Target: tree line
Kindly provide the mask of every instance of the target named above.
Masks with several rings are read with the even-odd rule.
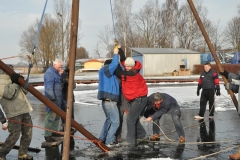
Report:
[[[97,43],[93,53],[95,57],[112,57],[113,40],[115,36],[122,46],[127,56],[130,56],[130,48],[134,47],[149,48],[184,48],[204,52],[209,50],[190,8],[187,2],[182,3],[178,0],[167,0],[163,3],[159,5],[159,0],[147,0],[143,7],[136,12],[132,11],[133,0],[115,0],[113,3],[113,10],[115,31],[115,35],[111,24],[106,25],[103,29],[99,30]],[[66,62],[68,62],[69,42],[71,15],[71,6],[68,0],[54,0],[54,15],[45,14],[39,37],[39,42],[34,55],[33,59],[36,65],[41,63],[44,67],[48,67],[57,57]],[[238,8],[238,12],[235,17],[229,17],[229,21],[224,29],[220,27],[220,22],[214,24],[207,16],[208,11],[206,6],[203,5],[202,0],[193,0],[196,8],[215,50],[219,50],[228,48],[239,49],[240,43],[240,6],[235,6]],[[21,54],[31,53],[35,36],[38,28],[39,19],[36,19],[36,21],[28,27],[28,29],[23,32],[19,42],[21,49]],[[76,57],[77,59],[90,57],[88,51],[82,46],[77,49]],[[80,42],[83,35],[79,33],[78,38],[78,42]],[[101,53],[101,49],[105,49],[106,53]]]

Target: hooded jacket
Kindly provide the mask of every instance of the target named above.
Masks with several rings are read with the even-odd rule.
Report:
[[[5,74],[0,74],[0,103],[5,113],[7,118],[11,118],[19,115],[31,112],[33,110],[30,104],[25,95],[27,92],[25,89],[17,84],[11,82],[11,80],[9,76]]]
[[[108,65],[104,65],[99,71],[99,78],[98,93],[97,97],[99,100],[108,99],[112,100],[113,101],[118,102],[119,98],[120,90],[119,83],[115,74],[114,73],[114,72],[118,66],[118,55],[114,54],[113,57],[112,62]]]
[[[131,101],[135,99],[135,98],[147,96],[148,92],[148,89],[145,81],[141,74],[139,73],[140,69],[141,71],[142,65],[139,61],[135,61],[135,65],[132,70],[128,71],[124,70],[120,67],[117,68],[115,72],[118,78],[120,78],[122,83],[122,92],[128,101]],[[120,47],[119,50],[120,60],[123,66],[124,66],[124,62],[126,58],[124,53]]]

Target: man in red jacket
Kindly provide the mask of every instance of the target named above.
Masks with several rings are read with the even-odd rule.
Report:
[[[142,67],[142,65],[139,61],[135,61],[130,57],[126,58],[124,53],[122,49],[120,47],[119,50],[120,60],[125,69],[124,71],[120,66],[116,69],[115,74],[121,79],[122,87],[122,92],[125,97],[129,103],[129,113],[127,119],[127,134],[126,139],[127,143],[131,144],[135,144],[136,134],[139,139],[145,138],[146,134],[146,132],[143,127],[139,121],[139,117],[146,105],[147,101],[148,88],[144,79],[140,74],[139,72]]]

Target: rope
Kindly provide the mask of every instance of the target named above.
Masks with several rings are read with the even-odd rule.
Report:
[[[220,150],[220,151],[209,154],[202,156],[200,156],[195,158],[189,159],[192,160],[202,159],[216,154],[227,151],[234,148],[238,147],[240,146],[235,146],[231,147],[227,147],[226,149]]]
[[[116,40],[116,35],[114,21],[113,12],[112,8],[112,4],[111,0],[110,1],[111,12],[112,18],[113,28],[115,40]]]
[[[44,8],[42,14],[41,19],[39,23],[37,32],[34,42],[32,53],[32,55],[34,55],[37,43],[38,43],[38,39],[40,31],[42,24],[43,19],[46,7],[48,0],[46,0]]]
[[[13,120],[9,118],[6,119],[9,121],[14,122],[19,124],[23,124],[24,125],[33,127],[43,130],[48,130],[46,131],[57,133],[62,135],[66,134],[63,132],[57,131],[42,127],[31,124],[26,123],[15,120]],[[92,140],[80,137],[81,136],[70,135],[71,137],[82,140],[87,140],[98,145],[104,152],[108,152],[108,150],[104,149],[104,147],[102,145],[102,141],[97,139],[96,140]]]
[[[234,140],[222,140],[218,141],[206,142],[186,142],[183,144],[190,144],[188,145],[193,144],[200,144],[198,145],[203,144],[209,144],[222,143],[231,142],[235,142],[240,139],[236,139]],[[159,142],[161,141],[156,141],[146,140],[138,139],[136,140],[142,141],[154,143],[165,144],[179,144],[179,142],[171,142],[165,141]]]
[[[34,41],[32,52],[32,56],[34,55],[35,51],[38,41],[38,39],[40,31],[41,28],[44,15],[48,0],[46,0],[42,14],[38,27],[37,33]],[[23,87],[26,89],[28,88],[29,82],[29,77],[31,69],[32,68],[34,63],[33,62],[31,58],[32,57],[28,57],[29,59],[28,72],[25,86]]]

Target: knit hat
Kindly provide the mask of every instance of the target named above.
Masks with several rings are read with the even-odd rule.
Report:
[[[135,62],[133,58],[132,57],[128,57],[125,61],[124,65],[125,63],[125,66],[130,66],[131,67],[135,66]]]

